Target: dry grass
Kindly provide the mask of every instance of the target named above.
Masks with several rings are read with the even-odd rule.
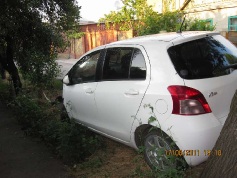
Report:
[[[151,174],[151,170],[148,166],[144,160],[143,155],[138,153],[137,151],[129,147],[106,138],[105,139],[105,146],[103,150],[99,150],[90,157],[88,158],[86,162],[77,165],[76,164],[72,170],[72,174],[76,177],[81,178],[124,178],[149,177]],[[206,163],[200,165],[186,170],[185,174],[186,174],[185,178],[198,178],[200,175]]]

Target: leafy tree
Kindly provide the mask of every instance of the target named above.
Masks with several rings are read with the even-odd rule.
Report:
[[[140,29],[140,27],[144,25],[144,21],[147,17],[152,16],[156,13],[152,8],[152,6],[149,6],[146,1],[142,0],[121,0],[123,4],[123,6],[120,11],[112,11],[103,18],[100,19],[99,22],[105,22],[107,27],[109,27],[112,22],[115,27],[115,25],[119,25],[120,26],[120,30],[127,30],[131,29],[136,30]]]
[[[182,13],[179,12],[179,11],[176,11],[172,12],[165,12],[161,14],[159,14],[157,13],[152,16],[145,18],[144,23],[145,24],[144,26],[140,28],[139,35],[143,35],[159,33],[162,31],[171,32],[177,31],[179,28],[181,23],[180,22],[182,18]]]
[[[0,8],[1,12],[0,17],[0,63],[3,67],[11,76],[17,94],[22,86],[16,65],[20,68],[24,76],[26,76],[35,84],[39,85],[50,83],[49,81],[57,74],[56,65],[54,60],[56,57],[58,48],[63,47],[64,41],[63,32],[76,28],[80,17],[79,15],[80,7],[76,5],[76,0],[2,0],[0,3]]]
[[[186,30],[194,31],[193,30],[211,31],[215,30],[215,26],[212,25],[207,23],[206,21],[198,19],[189,19],[187,23],[189,25],[185,28],[187,28]]]
[[[139,0],[122,0],[123,6],[121,10],[117,11],[113,11],[108,14],[103,18],[98,21],[102,22],[106,22],[105,23],[108,29],[111,25],[115,26],[119,26],[119,30],[135,30],[138,35],[143,35],[159,33],[161,31],[165,31],[169,32],[174,31],[178,31],[181,25],[181,21],[184,17],[184,13],[179,11],[174,11],[172,12],[168,11],[168,5],[173,2],[172,0],[168,1],[164,1],[164,12],[160,14],[153,10],[152,6],[148,6],[147,1]],[[208,24],[204,21],[197,19],[187,19],[182,29],[183,30],[214,30],[214,27]]]

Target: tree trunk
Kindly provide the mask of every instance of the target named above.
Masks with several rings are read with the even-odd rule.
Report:
[[[232,102],[230,112],[222,130],[218,139],[212,151],[213,154],[208,158],[207,163],[200,177],[203,178],[232,178],[237,177],[237,92],[236,92],[232,100]]]
[[[6,79],[6,75],[5,70],[2,66],[0,62],[0,72],[2,79]]]
[[[14,62],[14,54],[13,45],[13,41],[11,37],[7,36],[6,39],[7,48],[6,51],[6,57],[5,57],[2,55],[0,55],[0,64],[2,64],[2,66],[11,76],[13,83],[14,89],[16,94],[18,94],[21,88],[22,88],[22,84],[18,73],[18,70]]]

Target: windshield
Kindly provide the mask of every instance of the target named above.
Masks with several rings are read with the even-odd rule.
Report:
[[[230,74],[233,69],[231,68],[226,68],[226,66],[237,63],[237,48],[230,42],[220,35],[215,35],[217,36],[208,37],[188,42],[171,47],[168,49],[168,53],[175,68],[177,72],[182,78],[187,79],[199,79],[215,77],[226,75]]]

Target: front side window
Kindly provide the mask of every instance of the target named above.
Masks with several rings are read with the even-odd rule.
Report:
[[[145,79],[146,77],[146,68],[145,61],[144,57],[142,53],[139,49],[137,49],[126,47],[117,47],[115,48],[109,48],[107,49],[104,63],[103,72],[103,80],[119,80],[140,79]]]
[[[94,52],[85,56],[78,61],[73,67],[69,73],[69,77],[72,84],[76,84],[90,82],[94,82],[95,80],[96,69],[98,60],[100,56],[100,51],[95,51],[97,52]]]
[[[237,63],[237,49],[228,41],[219,35],[212,37],[208,37],[192,41],[175,46],[169,48],[168,51],[170,58],[173,63],[176,70],[181,77],[185,79],[199,79],[215,77],[230,74],[231,69],[225,69],[226,66]]]

